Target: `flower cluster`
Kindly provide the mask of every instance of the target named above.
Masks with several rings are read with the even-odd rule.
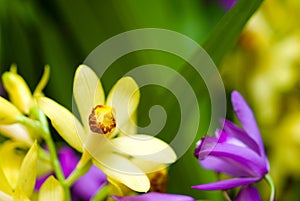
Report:
[[[42,91],[49,79],[49,67],[45,68],[44,74],[34,93],[30,92],[29,88],[23,78],[17,74],[16,67],[12,67],[10,72],[5,72],[2,77],[4,88],[9,98],[0,97],[0,132],[5,138],[0,148],[0,200],[105,200],[128,201],[170,200],[175,201],[191,201],[196,200],[190,196],[166,193],[166,187],[168,170],[167,166],[175,162],[177,157],[172,147],[160,139],[149,135],[138,134],[136,123],[136,113],[140,96],[139,87],[131,77],[123,77],[113,86],[106,97],[101,82],[93,70],[85,65],[80,65],[75,73],[73,93],[80,118],[58,103],[44,95]],[[195,155],[203,167],[219,173],[225,173],[234,177],[208,184],[202,184],[192,187],[201,190],[224,190],[241,187],[236,200],[260,200],[260,195],[254,184],[264,178],[271,183],[271,179],[268,173],[270,168],[261,137],[253,113],[241,95],[237,92],[232,92],[232,99],[233,107],[243,127],[242,129],[228,120],[222,120],[223,128],[216,131],[216,136],[207,136],[200,140],[195,151]],[[51,125],[65,141],[64,147],[54,144],[48,123],[47,118],[51,120]],[[271,200],[274,195],[273,190]]]

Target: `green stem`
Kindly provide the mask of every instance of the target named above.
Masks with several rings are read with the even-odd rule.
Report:
[[[226,201],[232,201],[226,190],[222,190],[222,193]],[[218,171],[216,174],[217,176],[217,178],[220,182],[221,178],[221,175]]]
[[[271,174],[266,174],[268,175],[264,175],[266,176],[264,177],[266,181],[270,187],[270,201],[274,201],[275,199],[275,186],[273,181],[270,175]]]
[[[91,200],[92,201],[105,201],[109,194],[109,187],[108,185],[104,185]]]
[[[74,171],[71,174],[65,181],[65,184],[69,187],[78,179],[86,173],[87,173],[92,165],[92,163],[90,160],[86,165],[81,168],[76,167]]]
[[[50,156],[53,168],[56,176],[58,180],[59,180],[63,187],[65,196],[65,200],[68,201],[70,200],[70,191],[68,186],[66,185],[65,184],[65,178],[59,162],[57,155],[56,149],[53,141],[51,137],[52,136],[47,136],[49,137],[45,137],[45,141],[49,150],[50,154]]]
[[[31,115],[32,113],[34,119],[31,119],[25,116],[21,116],[18,120],[18,122],[24,125],[29,127],[41,135],[44,139],[46,143],[49,150],[50,156],[50,157],[55,174],[57,178],[62,185],[64,190],[65,199],[66,201],[70,201],[71,200],[70,191],[69,187],[65,184],[65,178],[61,167],[59,161],[57,154],[55,145],[52,139],[49,129],[48,123],[46,118],[43,112],[38,108],[35,107],[31,109]]]
[[[48,152],[46,152],[43,148],[39,146],[38,149],[39,158],[43,161],[47,163],[51,163],[51,160]]]

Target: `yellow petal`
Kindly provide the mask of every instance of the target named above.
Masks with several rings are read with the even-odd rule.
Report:
[[[3,193],[0,189],[0,201],[13,201],[13,197],[12,197],[4,192]]]
[[[113,195],[118,196],[123,196],[124,194],[121,187],[122,183],[121,185],[120,183],[115,181],[112,179],[111,179],[108,177],[107,179],[110,185],[109,184],[110,189],[110,193]]]
[[[46,65],[44,69],[44,72],[41,79],[36,88],[33,94],[35,97],[38,96],[43,96],[43,92],[42,92],[45,87],[47,84],[49,79],[50,73],[50,66],[48,65]]]
[[[30,201],[30,200],[23,190],[19,188],[17,188],[14,193],[13,196],[13,200],[16,201]]]
[[[162,169],[166,169],[166,165],[162,163],[159,163],[150,161],[146,161],[139,158],[134,158],[130,160],[132,161],[132,162],[143,171],[148,174],[151,173],[162,170]]]
[[[0,168],[0,182],[1,180],[0,185],[0,198],[2,197],[1,195],[1,191],[4,195],[4,193],[10,195],[11,195],[12,191],[12,189],[3,172],[1,166]],[[1,201],[1,198],[0,200]]]
[[[135,191],[140,192],[146,192],[149,190],[150,186],[150,182],[146,174],[137,167],[129,160],[119,155],[111,153],[109,154],[103,153],[103,154],[94,160],[94,164],[98,167],[110,178],[125,185]]]
[[[140,96],[139,88],[136,82],[130,77],[123,77],[115,84],[108,95],[106,104],[111,106],[115,109],[115,113],[116,117],[117,127],[121,132],[126,133],[127,133],[126,127],[127,129],[128,121],[130,120],[138,105]]]
[[[108,152],[109,153],[113,151],[111,144],[109,140],[105,135],[93,133],[89,133],[87,140],[85,142],[84,147],[85,151],[83,151],[89,153],[85,155],[91,154],[89,155],[92,157],[96,158],[99,156],[100,158],[103,154]]]
[[[114,148],[120,153],[132,156],[133,157],[142,158],[140,159],[151,161],[159,163],[171,163],[175,162],[177,157],[176,156],[175,152],[173,150],[168,144],[161,140],[152,136],[137,134],[139,135],[122,136],[111,140],[111,142]]]
[[[17,106],[19,110],[26,114],[28,114],[30,109],[33,105],[33,102],[32,95],[28,86],[24,80],[21,76],[15,73],[11,72],[6,72],[2,75],[3,83],[3,84],[7,92],[12,103]]]
[[[36,177],[37,167],[38,147],[36,140],[27,153],[22,163],[20,170],[20,172],[16,188],[20,188],[29,198],[32,193],[34,188]]]
[[[123,184],[118,182],[119,181],[115,181],[115,180],[108,177],[107,179],[109,183],[109,191],[111,195],[119,196],[123,196],[136,195],[137,193],[133,191],[129,188]]]
[[[83,129],[83,128],[80,123],[74,115],[65,108],[54,101],[48,98],[44,97],[41,97],[37,98],[37,104],[50,120],[53,126],[66,142],[70,144],[72,147],[81,152],[82,152],[82,146],[83,142],[85,139],[85,135]]]
[[[17,141],[20,141],[25,143],[30,146],[31,146],[33,142],[30,136],[29,132],[26,127],[22,126],[24,125],[19,124],[15,123],[17,124],[5,125],[0,125],[0,133],[5,136],[13,139]]]
[[[74,96],[84,127],[86,130],[89,129],[89,124],[88,120],[93,108],[97,105],[103,105],[104,103],[104,92],[101,83],[98,78],[94,71],[90,68],[84,65],[80,65],[77,70],[75,74],[73,89],[73,92]]]
[[[39,201],[46,201],[44,200],[51,201],[63,201],[64,199],[63,189],[60,183],[52,176],[50,176],[44,183],[41,187],[38,198]]]
[[[15,189],[16,187],[20,172],[20,169],[24,156],[20,150],[18,153],[18,149],[25,149],[28,147],[27,146],[20,142],[7,141],[1,145],[0,154],[0,159],[1,157],[0,164],[0,168],[2,168],[3,173],[12,189]]]
[[[16,119],[18,115],[21,115],[21,113],[12,103],[0,96],[0,124],[8,124],[15,123],[17,119]]]
[[[137,133],[137,117],[136,112],[134,112],[131,117],[131,118],[126,121],[128,122],[124,122],[122,125],[122,129],[121,127],[122,130],[120,130],[120,134],[122,135],[135,134]]]

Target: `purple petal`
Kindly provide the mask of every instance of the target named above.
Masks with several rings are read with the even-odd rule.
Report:
[[[266,157],[263,143],[257,124],[253,113],[249,106],[240,93],[236,91],[233,91],[232,94],[231,98],[232,104],[236,114],[244,129],[249,136],[250,137],[258,144],[260,151],[261,156],[262,156],[268,166],[268,162]]]
[[[219,181],[207,184],[198,185],[196,186],[192,186],[192,188],[203,190],[225,190],[233,188],[240,186],[248,185],[256,182],[260,180],[262,178],[257,178],[253,177],[251,178],[235,178]]]
[[[169,194],[153,192],[152,192],[144,194],[135,196],[120,197],[118,196],[111,196],[117,201],[165,201],[169,200],[176,201],[195,201],[195,199],[191,197],[183,195]]]
[[[79,160],[79,158],[75,153],[70,147],[64,147],[60,149],[58,153],[59,160],[61,164],[65,177],[68,177],[75,168]]]
[[[92,198],[105,183],[106,185],[107,180],[106,179],[106,175],[100,170],[95,166],[93,165],[88,172],[74,183],[72,189],[73,194],[80,198],[84,200],[88,200]]]
[[[228,158],[224,158],[208,156],[204,158],[206,159],[201,160],[200,162],[203,167],[207,169],[217,171],[215,172],[220,172],[225,173],[232,176],[243,177],[247,177],[252,176],[251,174],[252,172],[249,173],[249,172],[248,168],[244,168],[237,162]]]
[[[243,187],[240,191],[236,199],[236,201],[249,201],[247,200],[256,201],[261,201],[261,199],[258,191],[255,187],[251,186],[245,186],[247,187]]]
[[[200,151],[199,154],[204,156],[207,155],[222,159],[224,161],[230,160],[229,161],[228,166],[223,168],[219,167],[214,164],[210,164],[210,169],[216,170],[216,169],[224,171],[225,171],[231,164],[232,168],[240,169],[244,169],[250,174],[247,176],[259,177],[263,177],[267,172],[265,164],[263,160],[252,150],[246,147],[234,146],[236,145],[218,143],[214,148],[213,150],[209,149]],[[206,157],[202,158],[199,158],[199,162],[201,163],[205,158]],[[236,175],[232,175],[235,176],[241,176],[238,174]],[[236,161],[233,164],[232,161]]]
[[[201,149],[202,150],[212,150],[219,141],[219,137],[215,136],[206,136],[206,137],[201,139],[201,140],[198,141],[196,148],[194,152],[194,156],[197,158],[202,157],[204,156],[200,156]]]
[[[107,182],[105,174],[95,166],[93,165],[87,173],[83,176],[78,179],[73,185],[71,191],[72,189],[72,200],[80,199],[84,200],[88,200],[94,196],[94,194],[98,192],[99,188],[100,188]],[[69,147],[64,147],[60,149],[58,154],[59,158],[64,174],[66,177],[70,175],[73,170],[75,169],[77,164],[80,158],[76,155],[74,150]]]
[[[221,124],[224,125],[223,130],[231,137],[236,139],[240,141],[250,148],[256,152],[260,155],[260,152],[258,144],[243,130],[237,126],[232,122],[224,119],[225,120],[222,120]]]

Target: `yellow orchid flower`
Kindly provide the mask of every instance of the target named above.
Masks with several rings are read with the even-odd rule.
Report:
[[[93,162],[112,180],[122,183],[134,190],[140,192],[144,192],[148,191],[150,187],[150,183],[146,173],[135,164],[132,160],[152,161],[154,164],[161,163],[167,164],[172,163],[176,160],[176,154],[170,146],[157,138],[147,135],[135,134],[136,126],[134,122],[134,118],[140,95],[138,87],[135,81],[129,77],[125,77],[119,80],[112,88],[107,97],[106,101],[101,83],[95,73],[88,66],[80,65],[75,74],[73,92],[80,116],[82,124],[74,115],[62,106],[48,98],[42,97],[37,99],[38,105],[42,110],[50,119],[54,127],[63,138],[73,147],[84,154],[87,153],[93,158]]]
[[[33,191],[36,177],[37,162],[38,152],[38,147],[36,142],[33,144],[25,156],[23,158],[22,154],[18,153],[18,148],[23,148],[27,146],[19,142],[7,141],[1,145],[0,152],[1,161],[0,162],[0,194],[1,196],[0,200],[17,200],[29,200],[30,197]]]
[[[43,90],[49,78],[50,69],[49,66],[45,66],[44,73],[33,94],[31,94],[30,90],[26,82],[21,76],[17,74],[16,66],[12,65],[10,72],[6,72],[2,75],[3,83],[4,87],[8,93],[11,103],[7,100],[0,96],[0,134],[13,139],[24,142],[29,145],[32,145],[33,139],[37,138],[36,133],[17,122],[22,118],[23,114],[30,115],[30,111],[34,106],[36,108],[35,97],[43,96],[42,90]]]
[[[48,81],[50,73],[50,69],[49,66],[45,66],[44,74],[43,75],[33,94],[31,92],[27,84],[23,78],[19,75],[17,73],[16,67],[14,64],[9,72],[7,72],[3,73],[2,78],[3,83],[4,87],[8,94],[11,101],[21,112],[25,114],[29,114],[30,110],[35,104],[34,97],[43,95],[42,91],[46,85]]]

